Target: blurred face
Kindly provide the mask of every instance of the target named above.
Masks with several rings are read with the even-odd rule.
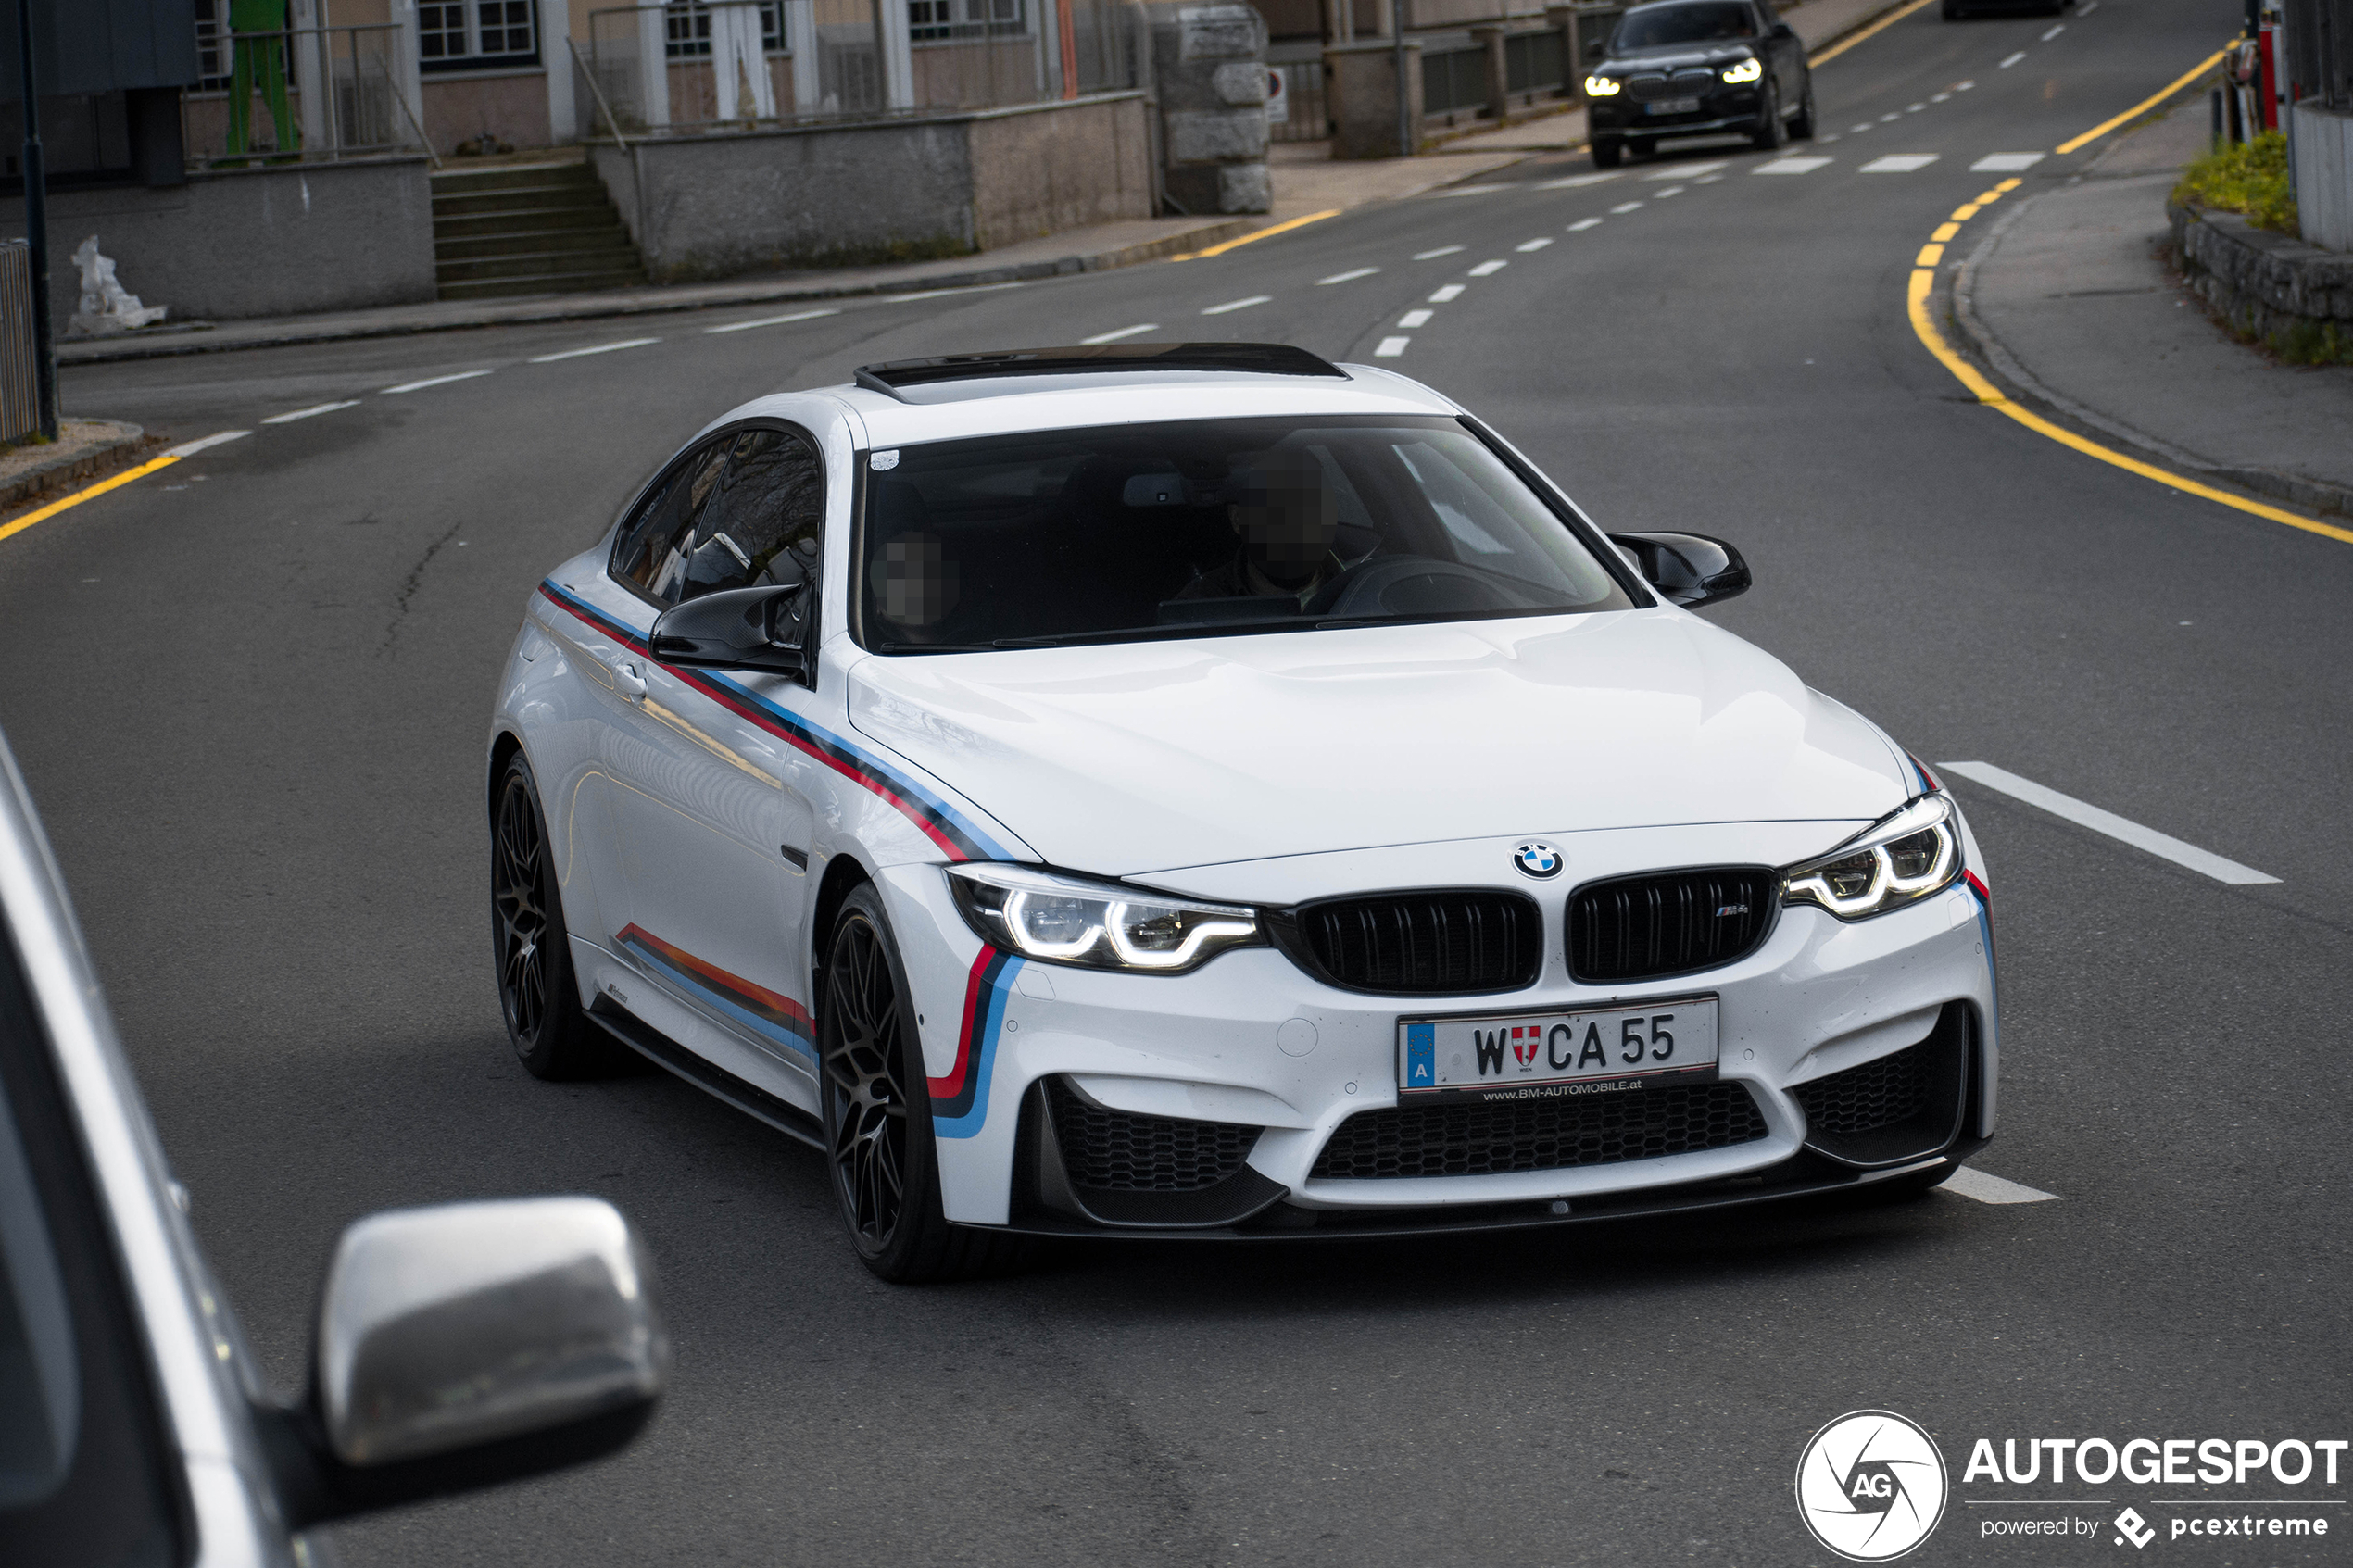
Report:
[[[1268,453],[1234,477],[1230,517],[1250,561],[1270,580],[1284,586],[1306,583],[1326,561],[1337,532],[1337,499],[1326,483],[1320,463],[1311,453],[1279,450]]]
[[[904,629],[928,628],[947,617],[959,598],[956,564],[945,559],[939,540],[923,532],[906,532],[887,541],[872,567],[876,603],[882,616]]]

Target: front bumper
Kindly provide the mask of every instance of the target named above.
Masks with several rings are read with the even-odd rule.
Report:
[[[1232,951],[1188,976],[1139,976],[1023,962],[984,948],[956,913],[937,867],[909,866],[885,873],[887,897],[918,1003],[947,1218],[958,1223],[1057,1232],[1338,1234],[1529,1224],[1730,1203],[1845,1187],[1965,1155],[1993,1134],[1998,1055],[1990,929],[1980,896],[1967,881],[1912,907],[1850,925],[1809,906],[1785,908],[1761,945],[1739,961],[1703,973],[1609,988],[1579,985],[1567,974],[1562,930],[1570,884],[1642,867],[1793,860],[1844,835],[1838,823],[1586,834],[1571,854],[1579,875],[1537,897],[1545,917],[1545,969],[1530,988],[1474,998],[1371,997],[1322,985],[1272,948]],[[1604,1137],[1615,1153],[1546,1166],[1475,1174],[1318,1174],[1318,1158],[1349,1118],[1397,1110],[1397,1019],[1437,1013],[1628,1006],[1698,993],[1719,998],[1719,1105],[1738,1100],[1739,1125],[1662,1144]],[[1884,1078],[1897,1065],[1929,1086],[1935,1103],[1889,1130],[1828,1131],[1824,1097],[1861,1073]],[[1203,1165],[1176,1157],[1176,1185],[1155,1190],[1150,1165],[1170,1147],[1202,1148],[1235,1129],[1257,1129],[1206,1186]],[[1118,1149],[1064,1150],[1078,1117],[1114,1123]],[[1508,847],[1466,846],[1467,864],[1502,864]],[[1378,878],[1365,886],[1433,885],[1426,877]],[[1633,1109],[1641,1091],[1604,1098]]]
[[[1588,110],[1589,135],[1605,135],[1620,138],[1678,136],[1719,133],[1745,133],[1756,129],[1761,99],[1756,87],[1724,88],[1702,97],[1698,109],[1676,115],[1651,115],[1646,105],[1623,97],[1591,101]]]

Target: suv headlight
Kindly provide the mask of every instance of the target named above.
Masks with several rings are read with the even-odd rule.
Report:
[[[1616,95],[1622,91],[1622,84],[1618,80],[1600,75],[1589,75],[1584,82],[1585,92],[1589,97],[1604,97]]]
[[[1721,79],[1725,83],[1737,85],[1755,82],[1761,77],[1763,69],[1761,60],[1754,57],[1739,61],[1724,69],[1721,72]]]
[[[1939,793],[1920,797],[1825,855],[1785,868],[1780,875],[1783,903],[1813,902],[1843,920],[1859,919],[1897,908],[1938,892],[1957,879],[1962,870],[1959,839],[1950,798]]]
[[[981,862],[945,867],[952,893],[966,921],[984,941],[1029,960],[1117,971],[1166,973],[1189,972],[1229,947],[1267,945],[1254,910],[1058,874],[1019,865]]]

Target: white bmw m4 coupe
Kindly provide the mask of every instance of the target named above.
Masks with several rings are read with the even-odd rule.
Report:
[[[846,385],[757,399],[711,424],[655,475],[596,546],[557,567],[533,592],[498,693],[487,759],[496,960],[507,1025],[528,1070],[560,1079],[648,1058],[823,1151],[858,1254],[886,1279],[937,1279],[1000,1265],[1022,1236],[1340,1236],[1579,1223],[1843,1190],[1919,1191],[1944,1180],[1993,1133],[1997,1057],[1993,940],[1981,859],[1955,801],[1882,731],[1692,610],[1749,585],[1737,550],[1692,533],[1604,534],[1534,465],[1455,403],[1395,373],[1272,345],[1041,349],[876,364]]]

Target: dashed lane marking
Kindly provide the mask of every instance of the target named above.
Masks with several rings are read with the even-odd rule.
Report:
[[[1680,165],[1642,176],[1645,181],[1655,182],[1695,178],[1704,174],[1719,171],[1730,166],[1726,161]]]
[[[881,303],[910,303],[962,295],[1019,288],[1025,286],[1023,282],[1018,280],[994,283],[947,288],[910,293],[881,295]]]
[[[837,308],[826,307],[707,327],[702,330],[708,334],[723,334],[834,316],[839,313]]]
[[[1458,244],[1414,254],[1413,259],[1418,261],[1436,259],[1462,252],[1466,247]]]
[[[1482,183],[1453,186],[1428,193],[1433,197],[1454,197],[1486,194],[1513,188],[1509,183]]]
[[[1612,171],[1581,174],[1538,182],[1532,188],[1539,191],[1579,188],[1620,178],[1621,172]]]
[[[318,405],[265,419],[261,423],[271,425],[289,423],[359,405],[357,400],[340,400]]]
[[[1605,220],[1599,217],[1588,217],[1567,226],[1567,232],[1582,232],[1600,225]]]
[[[1916,103],[1906,107],[1905,113],[1915,113],[1923,112],[1926,107],[1926,103]]]
[[[1752,169],[1752,173],[1761,175],[1797,175],[1806,173],[1829,165],[1834,159],[1826,156],[1783,157],[1759,164]]]
[[[527,362],[535,364],[551,363],[584,357],[598,355],[656,344],[661,341],[657,337],[642,337],[634,339],[618,341],[529,358]]]
[[[1615,206],[1610,210],[1613,215],[1623,215],[1638,210],[1645,204],[1642,201],[1630,201]]]
[[[248,430],[223,431],[169,449],[156,457],[0,525],[0,542],[13,536],[50,518],[208,448],[249,435]]]
[[[1327,286],[1353,281],[1376,274],[1381,270],[1375,266],[1366,266],[1340,272],[1317,280],[1317,286]]]
[[[1450,283],[1436,290],[1428,297],[1428,302],[1435,304],[1449,303],[1466,292],[1466,286],[1458,283]]]
[[[1996,69],[2007,69],[2027,58],[2026,52],[2020,51],[2014,53],[2000,62]]]
[[[2061,156],[2068,155],[2121,125],[2130,122],[2204,76],[2221,61],[2228,51],[2227,47],[2212,54],[2154,94],[2088,131],[2061,144],[2055,151]]]
[[[1390,336],[1380,340],[1375,350],[1375,356],[1381,358],[1402,357],[1411,339],[1405,336]]]
[[[1684,194],[1685,187],[1680,185],[1667,187],[1655,193],[1655,199],[1666,199]]]
[[[1202,309],[1200,313],[1205,316],[1220,315],[1270,302],[1273,296],[1259,295],[1230,301]]]
[[[2037,152],[2023,153],[2001,153],[1987,155],[1969,165],[1970,171],[1982,171],[2012,173],[2025,170],[2043,160],[2046,155]]]
[[[1474,277],[1488,277],[1508,266],[1507,261],[1501,259],[1491,259],[1483,262],[1468,270],[1467,275]]]
[[[1081,345],[1100,345],[1151,332],[1158,330],[1158,323],[1144,323],[1080,339]]]
[[[1907,173],[1917,171],[1938,160],[1941,155],[1930,154],[1885,155],[1860,167],[1858,173]]]
[[[1718,172],[1702,176],[1692,182],[1696,184],[1705,185],[1719,182],[1726,177]]]
[[[493,374],[492,369],[482,369],[421,380],[382,389],[379,395],[399,395]]]
[[[1518,245],[1515,248],[1517,253],[1531,253],[1541,250],[1555,242],[1549,236],[1535,238]]]
[[[2056,39],[2059,34],[2065,31],[2065,23],[2054,26],[2041,35],[2040,41],[2047,43]]]
[[[1863,122],[1851,127],[1848,134],[1859,134],[1874,129],[1873,122]]]
[[[1402,329],[1416,329],[1427,324],[1434,317],[1434,312],[1426,308],[1416,308],[1402,315],[1397,324]]]
[[[1975,760],[1939,764],[1945,771],[2225,884],[2238,885],[2276,884],[2278,879],[1992,765]]]
[[[2058,1196],[1984,1173],[1964,1165],[1939,1185],[1939,1190],[1988,1204],[2003,1205],[2057,1200]]]

